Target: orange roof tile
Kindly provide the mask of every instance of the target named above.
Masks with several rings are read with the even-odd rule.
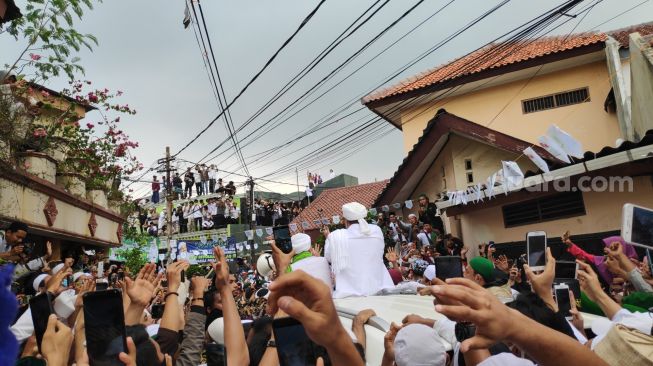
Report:
[[[632,33],[639,32],[643,36],[653,34],[653,22],[650,22],[631,26],[607,32],[608,36],[609,35],[619,42],[622,47],[627,48],[629,47],[629,35]]]
[[[322,218],[328,218],[331,222],[333,216],[338,215],[342,217],[342,206],[347,203],[352,202],[359,202],[367,208],[371,208],[378,195],[383,191],[389,180],[386,180],[378,182],[370,183],[347,187],[328,189],[324,191],[292,221],[300,228],[303,221],[307,221],[311,227],[307,230],[318,229],[313,223],[313,220],[319,220]],[[321,216],[318,209],[322,209]]]
[[[529,39],[513,45],[506,46],[502,43],[490,45],[448,63],[426,71],[386,88],[374,92],[363,98],[363,104],[401,94],[468,75],[476,74],[482,71],[498,68],[555,53],[571,50],[605,41],[608,37],[603,33],[585,33],[568,36],[558,36],[535,39]]]

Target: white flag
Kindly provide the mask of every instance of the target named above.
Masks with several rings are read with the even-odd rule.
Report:
[[[244,232],[248,240],[253,240],[254,234],[253,230],[245,230]]]
[[[322,218],[322,224],[325,225],[329,225],[330,223],[328,218]]]
[[[497,176],[496,172],[491,175],[491,176],[487,178],[486,183],[487,181],[486,195],[490,200],[494,195],[494,188]]]
[[[370,208],[369,211],[371,215],[376,216],[377,214],[377,209],[375,208]]]
[[[578,158],[583,158],[584,156],[582,145],[578,140],[574,139],[571,135],[564,131],[554,124],[547,129],[547,136],[556,141],[566,154],[573,157]]]
[[[213,243],[217,243],[219,239],[218,235],[217,234],[213,234],[211,237]]]
[[[504,179],[506,184],[507,188],[513,188],[521,186],[523,183],[524,177],[523,173],[519,167],[516,162],[510,161],[502,161]]]
[[[545,135],[538,138],[539,145],[546,150],[552,155],[556,158],[566,163],[571,163],[567,155],[562,147],[554,140],[548,136]]]
[[[523,152],[539,169],[543,171],[548,173],[550,171],[548,166],[544,160],[538,155],[532,147],[529,147],[525,149],[524,148]]]
[[[474,198],[475,203],[481,201],[483,201],[482,192],[482,186],[480,183],[473,187],[472,188],[473,192],[475,195],[475,200]]]
[[[404,203],[406,207],[406,208],[411,209],[413,208],[413,204],[412,200],[408,200]]]
[[[272,235],[273,233],[273,229],[272,227],[269,227],[265,228],[265,230],[268,235]]]
[[[400,209],[401,207],[401,203],[394,203],[393,205],[394,209]]]
[[[289,223],[289,227],[292,232],[297,232],[298,228],[296,223],[291,223],[290,225]]]
[[[334,215],[332,218],[332,222],[337,225],[338,224],[340,223],[340,216],[338,215]]]
[[[207,239],[206,235],[201,235],[200,237],[200,241],[202,244],[206,244],[207,240]]]
[[[260,237],[264,236],[263,235],[263,229],[259,228],[257,230],[256,228],[256,232],[255,230],[257,236]]]
[[[300,224],[302,224],[302,228],[305,230],[309,229],[310,227],[310,226],[309,222],[305,221],[304,221]]]

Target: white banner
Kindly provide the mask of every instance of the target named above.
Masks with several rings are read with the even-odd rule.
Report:
[[[547,151],[556,158],[566,163],[571,163],[567,155],[561,146],[554,140],[548,136],[540,136],[538,139],[539,145]]]
[[[529,147],[525,149],[524,148],[523,152],[539,169],[543,171],[548,173],[550,171],[548,166],[546,163],[532,147]]]
[[[245,230],[244,232],[248,240],[253,240],[254,236],[254,234],[253,230]]]
[[[547,129],[547,135],[557,143],[567,155],[577,158],[583,158],[584,154],[582,144],[571,136],[571,135],[564,131],[554,124]]]

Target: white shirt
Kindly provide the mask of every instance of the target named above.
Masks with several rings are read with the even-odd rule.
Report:
[[[339,259],[335,257],[333,246],[337,244],[348,258],[348,265],[338,273],[335,274],[335,286],[334,298],[341,298],[351,296],[368,296],[373,295],[386,288],[393,288],[394,284],[383,262],[384,248],[383,234],[380,228],[373,224],[368,225],[371,231],[370,235],[361,234],[358,224],[352,224],[346,229],[337,230],[330,234],[325,243],[325,257],[332,265]]]
[[[194,205],[192,208],[192,217],[195,218],[202,218],[202,207],[199,205]]]
[[[33,321],[31,314],[31,310],[32,309],[28,308],[11,327],[11,331],[14,335],[19,343],[21,343],[31,336],[34,331]]]
[[[208,172],[209,179],[217,179],[217,170],[213,169],[209,169]]]
[[[300,270],[305,272],[313,277],[322,281],[333,291],[333,284],[330,267],[328,261],[323,257],[317,257],[313,256],[311,257],[305,258],[296,262],[290,265],[293,271]]]
[[[306,196],[308,197],[312,197],[313,193],[312,189],[309,187],[310,188],[306,188]]]
[[[231,218],[236,219],[240,218],[239,217],[239,210],[237,208],[233,207],[231,207],[230,212]]]
[[[217,215],[217,205],[214,203],[210,203],[207,205],[209,213],[213,216]]]
[[[193,172],[193,175],[195,183],[200,183],[201,181],[201,176],[199,172]]]

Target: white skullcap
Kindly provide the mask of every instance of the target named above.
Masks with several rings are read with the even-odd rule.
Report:
[[[409,218],[412,217],[418,218],[417,217],[415,214],[412,213],[408,215]]]
[[[398,332],[394,342],[395,354],[395,362],[397,366],[433,365],[435,366],[446,365],[446,351],[441,340],[433,328],[422,324],[411,324],[404,327]]]
[[[264,253],[259,256],[257,263],[257,270],[260,275],[264,277],[268,277],[275,268],[275,265],[273,259],[272,254],[268,253]]]
[[[146,327],[146,330],[149,336],[152,337],[158,334],[158,333],[160,326],[159,324],[151,324]]]
[[[499,354],[493,355],[478,364],[478,366],[532,366],[535,364],[530,361],[526,359],[520,358],[511,353],[504,352]]]
[[[311,238],[309,235],[302,233],[298,233],[291,237],[292,246],[295,253],[296,254],[310,250],[311,245]]]
[[[425,270],[424,272],[424,276],[427,280],[432,281],[436,276],[436,269],[435,265],[428,265]]]
[[[65,291],[58,295],[54,301],[53,308],[56,314],[61,318],[67,318],[74,312],[75,308],[75,303],[77,295],[75,294],[75,290],[71,289]]]
[[[358,221],[360,228],[361,233],[365,235],[370,235],[371,231],[368,224],[366,220],[368,210],[361,204],[357,202],[352,202],[346,204],[342,206],[343,216],[349,221]]]
[[[49,275],[45,274],[40,274],[34,279],[33,283],[33,287],[36,292],[38,292],[39,291],[40,283]]]
[[[57,273],[63,269],[64,265],[65,264],[61,263],[52,268],[52,275],[56,275]]]
[[[73,277],[73,282],[77,282],[82,276],[90,278],[91,276],[90,274],[82,272],[77,272],[72,275]]]

